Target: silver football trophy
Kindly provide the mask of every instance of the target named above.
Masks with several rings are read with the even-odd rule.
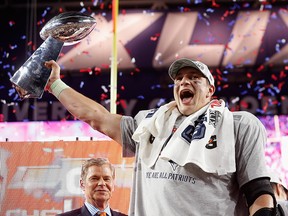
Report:
[[[41,45],[28,59],[15,73],[10,80],[14,88],[15,88],[21,99],[30,98],[41,98],[44,92],[47,83],[50,76],[51,70],[44,66],[44,62],[51,60],[57,60],[63,45],[71,45],[77,43],[88,35],[89,35],[96,25],[96,20],[91,16],[78,12],[64,12],[54,17],[46,23],[40,32],[40,36],[44,41]]]

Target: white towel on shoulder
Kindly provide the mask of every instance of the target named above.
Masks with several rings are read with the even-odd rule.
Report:
[[[147,166],[152,167],[156,162],[159,157],[166,160],[171,160],[181,166],[191,163],[195,164],[206,172],[211,173],[225,174],[236,170],[235,157],[235,146],[234,135],[233,116],[226,106],[224,101],[212,100],[208,105],[185,119],[171,138],[161,153],[161,148],[171,133],[177,117],[181,115],[178,110],[174,101],[162,106],[155,112],[151,118],[145,118],[139,125],[132,137],[135,141],[140,142],[139,155],[142,160]],[[199,121],[199,116],[202,116],[202,123],[199,123],[194,130],[196,120]],[[151,135],[155,138],[151,144]]]

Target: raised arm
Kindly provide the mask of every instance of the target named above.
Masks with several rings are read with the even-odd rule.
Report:
[[[52,60],[45,63],[45,66],[52,69],[50,77],[46,87],[49,92],[53,94],[72,115],[76,118],[89,124],[92,128],[105,134],[116,141],[116,142],[121,143],[121,136],[120,127],[121,115],[116,114],[112,114],[104,107],[100,104],[83,95],[66,85],[60,78],[60,66],[54,61]]]

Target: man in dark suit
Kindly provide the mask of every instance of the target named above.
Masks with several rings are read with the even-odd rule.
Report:
[[[57,215],[60,216],[92,216],[96,215],[117,216],[128,216],[125,214],[112,210],[109,205],[109,201],[111,197],[114,190],[115,169],[111,163],[105,158],[91,158],[84,162],[82,166],[81,173],[80,186],[85,196],[85,200],[84,205],[80,208],[67,212]]]

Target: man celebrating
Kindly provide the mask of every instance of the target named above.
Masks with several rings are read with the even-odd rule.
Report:
[[[113,210],[109,207],[109,201],[112,195],[114,189],[115,169],[109,161],[105,158],[92,158],[84,162],[82,166],[81,173],[80,186],[85,195],[85,201],[84,205],[80,208],[64,213],[57,215],[60,216],[92,216],[96,215],[105,216],[128,216],[124,214]]]
[[[134,117],[112,114],[98,103],[75,91],[60,80],[60,66],[54,61],[46,62],[46,66],[52,69],[47,88],[66,108],[75,117],[87,123],[93,128],[105,134],[122,145],[124,156],[135,155],[134,181],[131,196],[129,215],[134,216],[184,215],[195,216],[203,215],[224,216],[244,216],[248,215],[259,216],[277,215],[276,202],[266,169],[264,153],[264,146],[266,142],[266,132],[264,127],[256,117],[247,112],[230,112],[222,100],[211,100],[215,90],[214,79],[208,68],[204,63],[190,59],[182,58],[172,63],[168,71],[169,75],[174,83],[174,101],[153,110],[141,111]]]

